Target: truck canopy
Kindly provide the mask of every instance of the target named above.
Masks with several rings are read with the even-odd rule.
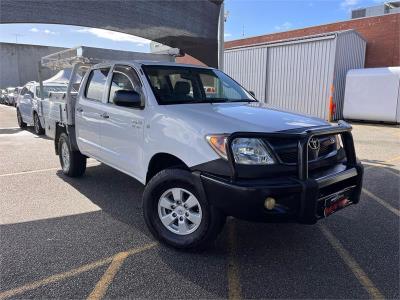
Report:
[[[90,47],[80,46],[78,47],[69,49],[42,57],[40,66],[49,68],[53,70],[61,70],[69,68],[73,68],[74,64],[80,63],[86,65],[93,65],[108,61],[123,60],[127,61],[138,60],[146,60],[172,62],[176,60],[173,55],[165,54],[158,54],[135,52],[116,50],[98,48]]]

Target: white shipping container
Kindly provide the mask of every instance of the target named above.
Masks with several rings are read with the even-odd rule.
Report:
[[[389,122],[394,123],[400,123],[400,67],[390,67],[388,68],[374,68],[358,70],[350,70],[347,75],[343,115],[346,119]]]

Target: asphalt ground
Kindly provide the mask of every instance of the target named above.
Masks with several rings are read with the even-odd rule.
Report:
[[[15,108],[0,105],[0,298],[69,298],[74,299],[128,298],[227,298],[234,299],[257,298],[382,298],[399,299],[399,242],[400,130],[397,126],[354,124],[353,132],[358,156],[366,165],[363,195],[360,204],[343,210],[313,226],[290,224],[261,224],[229,219],[223,232],[210,248],[200,253],[180,252],[157,243],[149,233],[142,218],[141,203],[142,185],[133,179],[91,159],[85,176],[79,179],[66,178],[60,171],[58,158],[55,154],[52,140],[36,136],[31,129],[21,130],[17,127]]]

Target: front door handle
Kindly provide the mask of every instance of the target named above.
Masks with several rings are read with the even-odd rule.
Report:
[[[83,112],[83,109],[80,107],[79,106],[76,110],[78,111],[76,112]]]
[[[101,117],[105,119],[108,119],[109,117],[109,115],[105,112],[102,114],[100,114]]]

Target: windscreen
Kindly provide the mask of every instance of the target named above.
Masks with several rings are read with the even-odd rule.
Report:
[[[148,66],[143,66],[143,69],[159,104],[174,104],[197,103],[230,102],[251,102],[256,101],[252,95],[227,75],[218,70],[192,67]]]
[[[50,92],[66,92],[67,90],[67,86],[43,86],[44,96],[43,98],[48,98]],[[37,97],[41,97],[40,91],[40,87],[36,87],[36,91]]]

